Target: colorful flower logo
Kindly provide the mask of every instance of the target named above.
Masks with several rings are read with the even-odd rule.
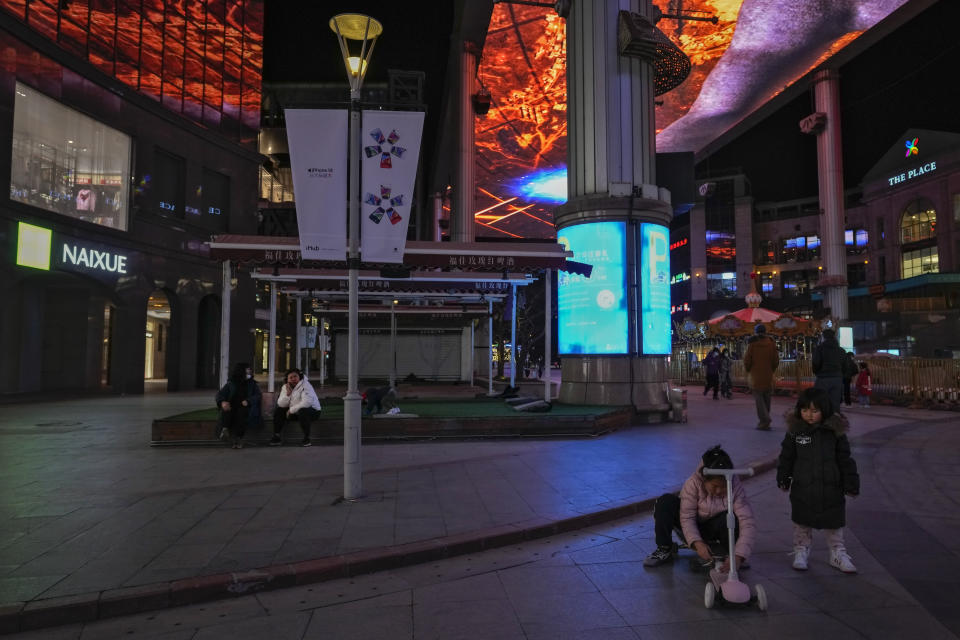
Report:
[[[404,204],[404,195],[400,194],[393,196],[390,187],[381,185],[379,195],[367,192],[364,202],[374,207],[374,210],[370,213],[369,218],[376,224],[380,224],[385,215],[393,225],[400,222],[402,218],[395,208]]]
[[[909,158],[911,154],[914,155],[918,155],[918,149],[917,145],[918,141],[918,138],[914,138],[912,141],[910,140],[905,141],[906,151],[905,157]]]
[[[377,144],[363,148],[368,159],[380,155],[380,168],[387,169],[392,168],[392,164],[391,155],[401,159],[406,152],[406,149],[397,145],[400,137],[394,129],[388,136],[384,136],[381,130],[378,128],[370,132],[370,135]]]

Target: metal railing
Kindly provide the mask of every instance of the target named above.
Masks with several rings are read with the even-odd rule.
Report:
[[[954,401],[960,400],[960,359],[890,358],[880,357],[856,358],[867,363],[870,371],[873,395],[904,399]],[[795,360],[781,360],[774,378],[777,390],[796,391],[813,385],[815,379],[810,359]],[[699,363],[691,364],[680,355],[671,359],[671,379],[682,384],[705,384],[705,372]],[[732,360],[731,379],[734,387],[748,387],[748,381],[742,360]]]

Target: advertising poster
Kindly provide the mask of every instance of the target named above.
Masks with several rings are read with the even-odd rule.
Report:
[[[347,139],[348,123],[346,110],[303,109],[285,109],[285,115],[296,203],[296,210],[302,257],[307,260],[343,261],[346,257],[347,201],[347,168],[348,154]]]
[[[593,265],[591,277],[560,271],[558,278],[558,348],[560,354],[626,354],[628,350],[628,319],[625,280],[625,265],[626,243],[624,222],[603,221],[570,226],[558,231],[558,242],[574,254],[573,260]]]
[[[361,176],[361,252],[364,262],[402,263],[419,155],[424,116],[424,112],[408,112],[369,110],[362,113],[361,143],[363,150]]]
[[[666,226],[643,222],[640,226],[641,241],[640,278],[641,303],[642,353],[648,355],[666,355],[671,353],[670,288],[669,231]]]

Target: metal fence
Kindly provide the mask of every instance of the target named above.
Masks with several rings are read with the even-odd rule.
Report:
[[[960,359],[887,358],[883,357],[856,358],[867,363],[871,373],[873,395],[893,398],[923,400],[956,401],[960,398]],[[781,360],[775,375],[775,384],[778,390],[795,391],[812,385],[815,379],[810,359],[795,360]],[[671,359],[671,379],[680,384],[705,384],[705,372],[699,363],[689,363],[681,353]],[[733,360],[731,370],[732,383],[736,387],[747,387],[747,379],[742,360]]]

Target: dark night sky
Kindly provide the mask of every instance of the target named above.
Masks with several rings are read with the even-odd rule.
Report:
[[[385,29],[376,44],[367,82],[386,82],[388,68],[426,71],[428,88],[441,86],[446,65],[453,18],[453,0],[422,0],[386,2],[382,0],[351,0],[346,2],[337,0],[267,0],[265,10],[264,82],[347,82],[336,37],[328,25],[330,18],[340,13],[363,13],[379,20]]]

